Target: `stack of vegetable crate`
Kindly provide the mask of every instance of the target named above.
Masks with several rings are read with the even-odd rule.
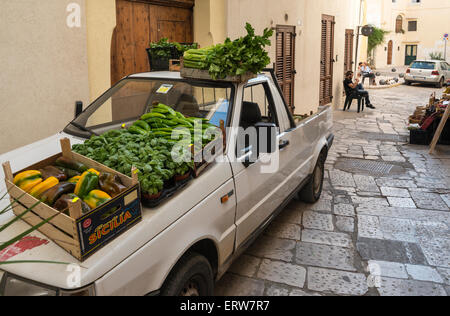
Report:
[[[83,261],[88,257],[131,227],[142,219],[139,184],[136,177],[131,178],[83,156],[71,151],[69,139],[61,139],[62,153],[39,162],[13,175],[9,161],[3,164],[6,186],[14,207],[14,213],[30,225],[35,226],[43,222],[48,221],[45,225],[41,226],[38,230],[79,260]],[[17,180],[31,170],[41,170],[62,160],[71,161],[75,164],[80,164],[90,169],[82,175],[87,179],[86,175],[91,172],[94,176],[94,172],[110,175],[117,178],[123,187],[111,197],[98,203],[101,199],[91,205],[94,197],[84,193],[84,199],[93,207],[86,209],[82,206],[85,202],[80,198],[76,197],[68,201],[65,209],[54,209],[53,204],[44,199],[45,194],[37,192],[41,186],[43,191],[47,185],[36,185],[34,190],[24,186]],[[83,177],[79,176],[77,180],[79,184]],[[34,180],[23,180],[30,183]],[[47,192],[52,191],[51,187]]]

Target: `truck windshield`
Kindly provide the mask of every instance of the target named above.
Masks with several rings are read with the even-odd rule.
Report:
[[[230,110],[232,105],[234,90],[233,85],[228,83],[214,83],[179,80],[149,79],[132,78],[123,80],[109,90],[91,105],[67,127],[64,131],[74,135],[87,138],[94,134],[101,134],[113,129],[120,129],[123,125],[128,126],[132,124],[144,114],[150,112],[155,104],[161,103],[171,107],[187,117],[195,117],[208,119],[213,124],[219,127],[222,120],[227,124]]]

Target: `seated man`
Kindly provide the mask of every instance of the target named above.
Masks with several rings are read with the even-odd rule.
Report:
[[[365,78],[369,78],[372,85],[376,85],[376,81],[375,79],[376,77],[372,70],[367,63],[362,63],[362,61],[359,65],[360,72],[363,77],[363,83]]]
[[[369,96],[369,93],[363,89],[361,85],[360,86],[359,81],[357,78],[353,83],[353,72],[349,70],[346,74],[346,77],[344,81],[344,88],[347,96],[353,96],[357,97],[361,96],[365,99],[367,108],[375,109],[375,107],[371,104]]]

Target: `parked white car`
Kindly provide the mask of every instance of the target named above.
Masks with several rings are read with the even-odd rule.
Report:
[[[412,83],[433,84],[437,86],[435,87],[442,88],[450,79],[450,66],[447,62],[443,61],[433,60],[425,61],[427,60],[419,60],[413,62],[407,70],[405,76],[405,83],[410,86]]]
[[[0,156],[0,162],[10,161],[14,172],[59,152],[58,139],[71,138],[72,144],[80,143],[93,132],[102,133],[133,121],[140,117],[153,101],[165,102],[187,115],[202,115],[213,123],[223,119],[227,127],[276,127],[274,150],[257,149],[254,143],[240,150],[236,149],[240,132],[228,132],[226,139],[226,149],[220,160],[212,163],[200,177],[194,180],[156,209],[143,208],[143,220],[83,262],[79,262],[39,231],[31,235],[44,241],[39,246],[16,251],[10,260],[39,260],[65,262],[71,266],[39,263],[3,265],[0,274],[0,295],[137,295],[204,296],[214,294],[214,282],[222,277],[230,266],[294,197],[298,196],[308,202],[316,202],[321,196],[324,174],[324,164],[333,141],[332,126],[332,109],[323,106],[315,115],[297,123],[288,109],[278,86],[270,76],[263,75],[244,83],[236,83],[183,79],[178,72],[156,72],[129,76],[113,87],[86,109],[60,133],[47,139]],[[20,220],[0,234],[0,240],[5,241],[30,227]],[[261,158],[266,154],[277,159],[268,162]],[[258,159],[251,161],[252,154]],[[0,170],[0,179],[4,177]]]

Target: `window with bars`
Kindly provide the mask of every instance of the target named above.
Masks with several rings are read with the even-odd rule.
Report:
[[[409,32],[413,32],[417,31],[417,21],[408,21],[408,30]]]

